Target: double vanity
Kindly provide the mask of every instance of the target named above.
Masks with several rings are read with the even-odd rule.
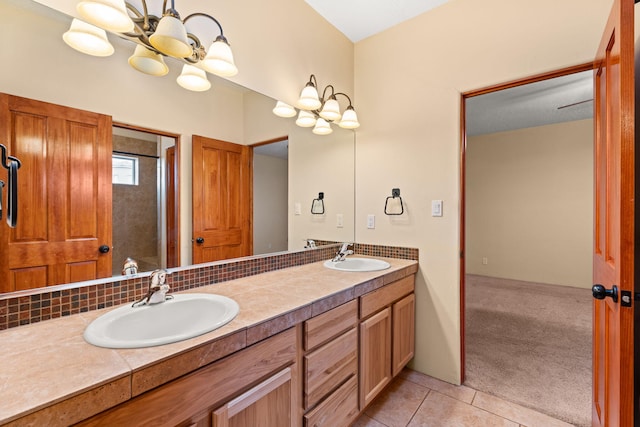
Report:
[[[112,348],[118,345],[95,346],[87,343],[82,337],[88,325],[106,317],[119,309],[98,310],[7,330],[0,333],[3,350],[0,356],[0,424],[17,425],[193,425],[202,426],[257,425],[253,420],[259,419],[272,426],[348,426],[414,355],[414,281],[418,266],[416,261],[381,257],[343,272],[320,261],[196,288],[176,295],[176,300],[157,305],[174,303],[190,294],[198,301],[205,295],[226,297],[237,303],[239,311],[228,323],[208,333],[166,344],[140,348]],[[156,333],[173,325],[162,317],[155,319]],[[371,264],[380,261],[390,264],[387,268],[375,270]]]

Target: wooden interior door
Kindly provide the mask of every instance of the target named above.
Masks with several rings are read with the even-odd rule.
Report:
[[[193,190],[193,263],[200,263],[251,255],[253,251],[252,244],[252,152],[250,147],[194,135],[192,140]]]
[[[10,153],[21,160],[22,165],[18,172],[18,226],[12,229],[0,224],[0,293],[112,276],[111,245],[111,117],[103,115],[4,94],[0,94],[0,143],[6,144]],[[0,179],[7,180],[1,171]],[[101,245],[108,252],[100,252]]]
[[[594,64],[595,116],[595,185],[594,284],[593,325],[593,426],[632,426],[634,414],[634,359],[633,324],[634,266],[634,158],[634,2],[630,0],[615,0]]]

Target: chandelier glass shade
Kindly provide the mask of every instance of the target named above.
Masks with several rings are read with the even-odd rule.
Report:
[[[133,54],[128,61],[131,66],[137,70],[144,73],[155,76],[164,76],[169,72],[169,68],[165,63],[162,55],[154,52],[141,45],[137,45]]]
[[[204,91],[208,90],[211,86],[211,84],[206,77],[205,71],[192,65],[185,64],[180,75],[177,79],[178,84],[184,88],[193,91]]]
[[[274,114],[280,117],[283,117],[288,118],[297,115],[297,111],[294,108],[287,104],[281,101],[277,101],[276,106],[273,110]]]
[[[90,1],[80,1],[76,8],[78,12],[87,22],[110,32],[121,33],[130,32],[134,30],[134,25],[127,12],[124,0],[94,0]]]
[[[74,18],[68,31],[63,34],[63,39],[66,44],[79,51],[86,54],[100,57],[113,55],[114,49],[107,38],[106,31],[93,25]]]
[[[318,118],[314,127],[312,131],[314,134],[321,135],[326,135],[331,134],[333,130],[329,124],[326,120],[322,118]]]
[[[149,42],[153,48],[166,55],[177,58],[185,58],[191,56],[193,52],[192,48],[188,41],[186,29],[178,17],[166,13],[159,22],[154,33],[149,38]]]
[[[360,125],[356,113],[349,96],[341,92],[335,92],[333,85],[327,85],[324,89],[321,96],[319,96],[315,76],[311,75],[309,80],[302,90],[296,106],[299,109],[298,116],[295,123],[301,127],[313,127],[312,133],[320,135],[326,135],[332,133],[331,123],[336,123],[341,127],[347,129],[357,129]],[[281,101],[277,101],[276,107],[273,109],[273,113],[281,117],[292,117],[296,115],[296,109],[292,106]],[[348,105],[342,114],[339,103],[337,99],[338,96],[344,96],[348,101]]]
[[[300,110],[298,114],[298,117],[295,123],[299,126],[302,127],[312,127],[316,124],[317,120],[315,115],[312,113],[308,111],[304,110]]]
[[[218,20],[208,14],[199,12],[191,14],[182,20],[174,6],[174,0],[171,0],[171,6],[167,8],[167,0],[163,0],[163,16],[159,18],[148,13],[147,0],[141,0],[143,8],[142,12],[124,0],[82,0],[77,5],[77,10],[82,19],[74,19],[69,30],[63,36],[64,41],[73,48],[83,53],[96,56],[107,56],[113,53],[114,49],[107,39],[106,30],[120,37],[138,43],[128,62],[136,70],[154,76],[162,76],[167,74],[169,70],[164,60],[165,56],[176,58],[190,67],[184,67],[178,82],[182,87],[197,91],[206,90],[211,86],[206,77],[205,71],[223,77],[230,77],[238,73],[229,43],[223,33],[222,27]],[[186,22],[199,16],[214,22],[218,34],[214,33],[213,40],[207,51],[196,35],[189,33],[185,26]]]

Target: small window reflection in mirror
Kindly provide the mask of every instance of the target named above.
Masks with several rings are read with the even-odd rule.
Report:
[[[115,184],[134,185],[138,185],[139,167],[139,158],[113,154],[112,157],[112,183]]]

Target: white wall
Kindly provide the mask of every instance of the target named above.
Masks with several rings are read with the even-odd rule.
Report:
[[[253,197],[254,254],[261,254],[279,251],[286,251],[288,247],[288,205],[287,201],[288,187],[288,161],[277,157],[254,154],[254,165],[253,172],[254,176]]]
[[[311,129],[293,126],[289,135],[289,250],[302,249],[306,239],[320,239],[344,242],[352,242],[354,238],[354,143],[354,132],[334,126],[332,135],[324,136],[312,134]],[[325,214],[321,215],[311,214],[312,200],[318,198],[320,192],[324,193]],[[343,218],[343,226],[338,228],[337,217],[340,213]],[[296,204],[300,204],[300,214],[296,214],[295,209]]]
[[[593,213],[593,119],[583,120],[469,137],[466,152],[466,258],[466,273],[541,283],[590,288],[592,283]],[[483,257],[489,262],[483,265]]]
[[[460,118],[461,93],[565,67],[592,61],[611,6],[611,1],[591,0],[544,0],[533,2],[505,0],[453,0],[431,11],[356,44],[355,57],[355,106],[362,124],[357,133],[356,198],[356,241],[367,243],[381,243],[418,247],[420,252],[420,268],[417,281],[416,355],[412,366],[420,371],[454,383],[460,382],[460,227],[459,223],[460,183]],[[392,187],[399,187],[407,206],[405,218],[385,217],[382,212],[384,199]],[[433,199],[444,199],[444,217],[430,217],[430,204]],[[376,230],[366,229],[366,216],[369,212],[377,215]]]

